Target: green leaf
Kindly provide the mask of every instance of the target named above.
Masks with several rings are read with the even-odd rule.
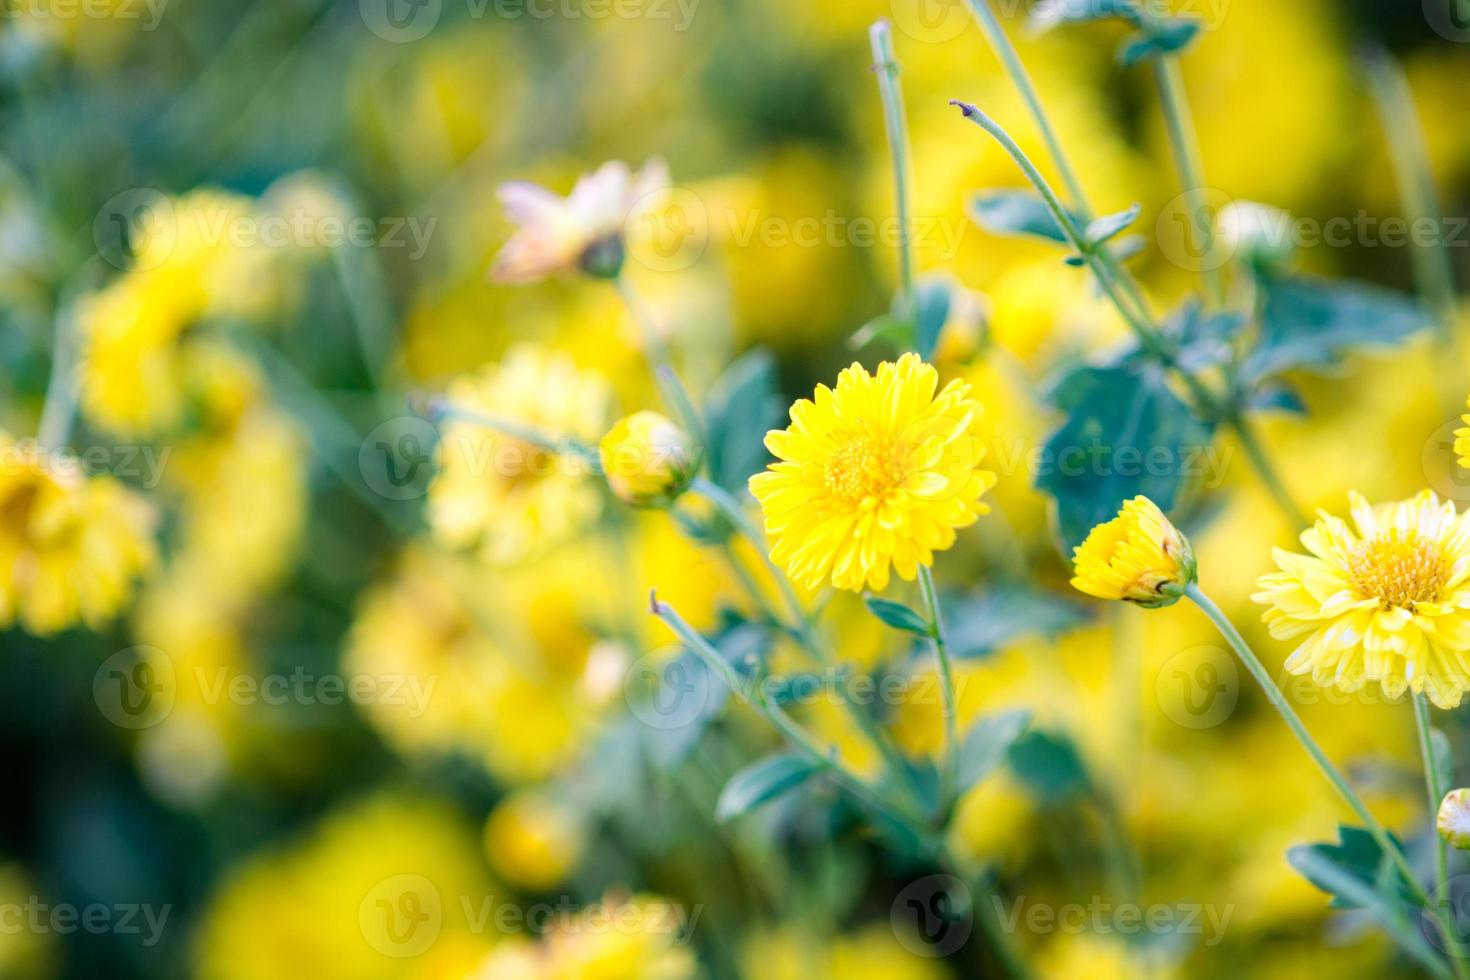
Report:
[[[1382,891],[1381,885],[1386,879],[1389,886],[1387,897],[1400,901],[1412,902],[1412,890],[1390,857],[1382,849],[1373,835],[1364,829],[1344,825],[1339,828],[1340,844],[1321,843],[1294,847],[1287,852],[1288,861],[1321,890],[1333,896],[1332,906],[1342,908],[1365,907],[1363,891]],[[1323,867],[1331,867],[1340,873],[1327,875],[1320,873]]]
[[[861,350],[878,341],[885,341],[900,350],[907,350],[913,343],[915,331],[913,323],[906,318],[890,313],[884,313],[867,322],[848,338],[848,346],[855,350]]]
[[[1036,486],[1054,497],[1060,534],[1068,547],[1080,543],[1094,526],[1112,518],[1124,501],[1143,493],[1168,512],[1178,502],[1182,489],[1204,462],[1214,427],[1195,418],[1187,405],[1172,392],[1155,366],[1128,363],[1103,367],[1084,366],[1071,372],[1052,392],[1053,402],[1069,416],[1045,443]]]
[[[961,792],[967,790],[988,776],[1005,761],[1010,748],[1021,736],[1031,721],[1031,712],[1023,710],[1016,710],[985,717],[974,723],[966,734],[960,746],[958,757],[958,775]]]
[[[1435,976],[1451,976],[1444,966],[1443,959],[1427,941],[1419,926],[1423,912],[1404,889],[1408,885],[1367,831],[1343,826],[1340,830],[1342,846],[1319,844],[1293,847],[1287,851],[1288,862],[1317,887],[1334,896],[1333,907],[1365,909],[1391,933],[1402,948],[1431,969]]]
[[[1202,28],[1201,21],[1191,18],[1170,18],[1154,19],[1148,23],[1144,32],[1129,39],[1119,51],[1118,60],[1123,67],[1131,67],[1146,58],[1179,52],[1187,48],[1195,39]]]
[[[1084,233],[1084,237],[1088,243],[1094,246],[1104,243],[1119,234],[1134,222],[1141,212],[1141,205],[1136,203],[1124,211],[1097,218],[1088,225]]]
[[[1433,323],[1427,311],[1412,297],[1387,289],[1358,283],[1302,278],[1283,278],[1264,281],[1265,305],[1259,337],[1242,368],[1242,380],[1251,383],[1295,369],[1323,369],[1354,350],[1394,345]]]
[[[943,327],[948,320],[952,303],[952,282],[945,278],[936,277],[920,282],[916,288],[917,323],[915,341],[915,350],[926,361],[930,359],[936,347]]]
[[[948,645],[952,655],[959,658],[980,657],[1027,636],[1056,637],[1087,622],[1091,616],[1089,608],[1052,593],[1017,585],[1002,585],[977,593],[949,598],[944,603]]]
[[[1073,742],[1065,736],[1032,730],[1021,736],[1010,745],[1007,756],[1010,767],[1017,777],[1042,803],[1062,802],[1087,792],[1092,784],[1084,764]]]
[[[764,466],[769,457],[763,443],[766,432],[779,424],[781,407],[774,359],[766,350],[754,350],[739,358],[714,384],[706,400],[705,417],[709,440],[709,466],[712,479],[727,490],[742,491],[749,477]]]
[[[1282,412],[1295,415],[1304,416],[1308,414],[1308,409],[1299,392],[1287,382],[1278,379],[1265,382],[1249,393],[1244,402],[1245,407],[1251,412]]]
[[[754,763],[739,771],[726,784],[719,795],[715,813],[716,820],[722,823],[759,807],[805,782],[818,768],[817,764],[806,756],[783,752]]]
[[[970,199],[969,215],[980,227],[994,234],[1006,236],[1037,238],[1061,244],[1069,244],[1067,237],[1050,210],[1040,196],[1030,191],[1006,190],[981,192]]]
[[[1140,19],[1138,12],[1130,0],[1041,0],[1034,7],[1028,20],[1028,29],[1037,32],[1044,32],[1065,23],[1073,23],[1119,17],[1137,25]]]
[[[1192,300],[1179,307],[1163,325],[1163,332],[1173,340],[1178,350],[1178,361],[1185,370],[1196,371],[1224,363],[1231,357],[1234,345],[1246,325],[1246,316],[1231,312],[1206,313],[1198,301]]]
[[[914,610],[901,603],[875,596],[869,596],[864,599],[867,607],[875,616],[886,624],[896,629],[927,637],[931,635],[931,626],[927,619]]]

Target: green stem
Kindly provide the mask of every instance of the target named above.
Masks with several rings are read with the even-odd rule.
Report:
[[[1280,508],[1299,530],[1309,527],[1312,522],[1295,501],[1273,464],[1264,446],[1251,423],[1241,413],[1235,413],[1228,419],[1228,423],[1236,434],[1254,469]]]
[[[704,477],[697,477],[691,482],[690,491],[706,498],[745,537],[762,557],[765,565],[776,584],[795,619],[799,633],[805,634],[810,646],[816,647],[815,639],[810,636],[809,618],[791,583],[770,557],[763,534],[751,521],[738,501],[726,490]]]
[[[1394,861],[1419,902],[1427,902],[1428,897],[1414,875],[1402,850],[1372,813],[1307,730],[1304,724],[1259,659],[1218,606],[1195,583],[1188,586],[1186,594],[1205,614],[1230,645],[1292,732],[1323,774],[1377,842],[1379,847]]]
[[[49,378],[36,438],[40,447],[47,450],[59,450],[67,445],[77,405],[77,380],[75,376],[77,357],[77,330],[71,308],[67,304],[56,313],[55,332]]]
[[[911,314],[915,295],[916,266],[911,239],[910,154],[906,120],[898,77],[899,66],[894,57],[890,24],[881,19],[870,27],[870,45],[883,103],[886,130],[894,174],[897,217],[899,222],[900,284],[900,299]]]
[[[1434,246],[1413,249],[1414,272],[1419,291],[1439,314],[1442,337],[1449,340],[1454,335],[1453,322],[1457,304],[1454,268],[1443,234],[1444,219],[1428,156],[1424,134],[1408,83],[1400,67],[1387,54],[1379,52],[1369,57],[1367,63],[1373,94],[1388,137],[1388,146],[1400,195],[1411,223],[1428,218],[1436,230]]]
[[[1038,94],[1013,45],[990,8],[988,0],[969,0],[969,6],[986,37],[1027,106],[1046,144],[1049,153],[1072,199],[1073,205],[1084,220],[1091,220],[1092,212],[1080,183],[1045,112]]]
[[[667,363],[668,353],[666,345],[646,308],[625,274],[619,273],[614,282],[615,287],[637,328],[644,345],[646,360],[655,373]]]
[[[1119,276],[1126,276],[1104,248],[1095,248],[1088,243],[1050,185],[1029,158],[1003,129],[975,106],[958,100],[951,100],[951,104],[959,107],[966,117],[992,136],[1012,158],[1037,190],[1069,242],[1084,259],[1106,295],[1123,316],[1143,348],[1174,373],[1190,391],[1200,412],[1208,418],[1222,419],[1239,434],[1247,452],[1263,481],[1289,518],[1303,528],[1307,525],[1302,513],[1292,501],[1263,448],[1239,413],[1227,411],[1225,401],[1205,385],[1200,379],[1180,365],[1176,347],[1147,316],[1130,307],[1120,291]]]
[[[1429,821],[1433,826],[1440,805],[1446,793],[1445,781],[1435,759],[1432,728],[1429,705],[1424,695],[1416,692],[1413,696],[1413,707],[1420,745],[1427,792]],[[1434,841],[1436,879],[1436,896],[1441,909],[1449,906],[1447,842],[1435,832]]]
[[[887,799],[875,788],[846,766],[832,753],[824,750],[815,739],[779,707],[767,700],[763,684],[744,685],[731,665],[670,606],[650,594],[650,608],[730,689],[760,715],[794,747],[798,749],[864,808],[901,827],[943,866],[961,878],[974,877],[937,832],[919,815]],[[974,910],[1007,976],[1024,980],[1029,974],[1004,927],[994,916],[994,907]],[[988,876],[981,875],[984,892],[991,891]],[[984,901],[987,895],[979,895],[976,902]]]
[[[958,793],[958,718],[952,664],[948,651],[943,616],[930,568],[922,564],[919,568],[919,580],[930,622],[930,637],[939,668],[941,684],[942,710],[945,738],[944,756],[941,767],[939,797],[941,814],[948,815]]]
[[[1188,211],[1193,221],[1203,223],[1199,229],[1204,237],[1205,252],[1208,252],[1214,235],[1213,220],[1206,212],[1203,175],[1197,136],[1188,103],[1178,57],[1161,55],[1154,58],[1155,79],[1175,160],[1188,201]],[[1219,268],[1212,263],[1206,263],[1203,273],[1207,294],[1215,306],[1223,305],[1225,298],[1224,282]]]
[[[592,460],[599,458],[597,449],[569,438],[557,438],[516,420],[487,415],[460,407],[451,402],[437,399],[429,403],[426,414],[433,421],[454,420],[475,424],[539,448]]]

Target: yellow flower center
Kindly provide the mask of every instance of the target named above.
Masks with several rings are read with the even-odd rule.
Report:
[[[881,497],[904,482],[908,474],[907,459],[908,447],[888,437],[864,431],[854,434],[835,449],[825,462],[824,481],[828,492],[845,503],[854,504]]]
[[[1385,608],[1398,607],[1412,609],[1416,603],[1436,601],[1450,575],[1450,567],[1438,545],[1413,531],[1404,532],[1393,530],[1360,545],[1348,562],[1348,572],[1354,587],[1365,596],[1377,598]]]

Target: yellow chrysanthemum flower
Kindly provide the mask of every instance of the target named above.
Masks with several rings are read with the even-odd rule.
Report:
[[[800,399],[790,409],[791,426],[767,434],[766,445],[779,460],[750,480],[750,490],[761,501],[774,558],[794,580],[812,589],[828,579],[837,587],[854,591],[885,588],[893,565],[905,580],[914,580],[920,565],[932,565],[934,552],[952,546],[957,528],[968,526],[989,509],[979,498],[995,483],[995,475],[980,466],[985,453],[977,426],[982,410],[963,381],[950,381],[936,396],[938,373],[915,354],[905,354],[896,363],[884,362],[873,375],[856,363],[840,374],[835,390],[819,384],[813,400]]]
[[[1453,447],[1460,467],[1470,469],[1470,414],[1461,415],[1462,422],[1467,423],[1463,427],[1456,429],[1454,433],[1455,439]],[[1467,398],[1467,407],[1470,407],[1470,398]]]
[[[453,549],[478,546],[484,559],[496,563],[514,562],[568,537],[595,518],[602,499],[587,462],[514,438],[473,419],[452,416],[443,426],[437,454],[438,472],[429,489],[428,518],[439,540]],[[501,362],[451,384],[447,399],[457,411],[526,426],[545,436],[593,442],[601,436],[610,404],[610,387],[600,375],[579,369],[568,356],[529,346],[517,346]]]
[[[155,562],[154,513],[144,500],[110,477],[88,477],[77,460],[38,448],[34,443],[14,441],[0,433],[0,627],[19,621],[32,634],[50,634],[79,622],[95,628],[109,619],[131,598],[135,579]]]
[[[1070,583],[1080,591],[1101,599],[1127,601],[1149,608],[1166,606],[1178,601],[1196,577],[1196,563],[1190,543],[1149,498],[1138,496],[1124,503],[1117,517],[1094,528],[1083,543],[1074,550],[1074,576]]]
[[[610,898],[559,924],[546,939],[547,965],[545,980],[690,980],[698,974],[697,961],[687,942],[688,914],[681,906],[660,897],[644,894],[622,899]]]
[[[1435,705],[1448,709],[1459,705],[1470,682],[1470,514],[1458,515],[1454,506],[1425,490],[1411,500],[1373,507],[1355,492],[1349,496],[1355,529],[1337,517],[1325,514],[1300,537],[1310,556],[1277,549],[1274,556],[1281,570],[1261,577],[1253,600],[1272,606],[1264,615],[1273,638],[1307,637],[1284,664],[1291,674],[1311,673],[1316,684],[1351,693],[1376,680],[1391,698],[1410,690],[1425,693]]]
[[[486,856],[493,870],[510,885],[534,891],[548,891],[563,882],[580,859],[585,841],[583,828],[575,810],[538,791],[525,790],[513,794],[496,806],[487,819],[484,834]]]

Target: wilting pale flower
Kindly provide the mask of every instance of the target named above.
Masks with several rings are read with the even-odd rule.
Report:
[[[1271,206],[1250,201],[1235,201],[1222,208],[1217,219],[1217,230],[1222,245],[1231,256],[1247,263],[1262,266],[1273,266],[1289,258],[1294,249],[1292,216],[1286,212]]]
[[[896,363],[884,362],[873,375],[857,363],[840,373],[835,390],[819,384],[813,400],[800,399],[790,409],[791,426],[767,433],[766,445],[779,460],[750,480],[750,490],[761,502],[772,543],[771,557],[796,581],[812,589],[829,579],[834,586],[853,591],[886,587],[892,565],[905,580],[914,580],[920,565],[931,566],[934,552],[952,546],[957,528],[968,526],[989,509],[979,498],[996,482],[994,474],[980,467],[985,451],[977,430],[982,409],[964,382],[953,380],[937,393],[938,373],[915,354],[905,354]]]
[[[666,506],[686,489],[696,472],[695,457],[689,436],[673,422],[659,413],[645,410],[621,419],[600,442],[599,453],[604,475],[613,493],[625,502],[638,507]]]
[[[0,433],[0,627],[19,621],[32,634],[50,634],[79,622],[95,628],[112,618],[131,597],[136,578],[155,563],[154,514],[147,502],[110,477],[87,477],[77,460],[40,449],[33,443],[17,443]]]
[[[442,437],[437,453],[438,471],[428,491],[428,521],[441,542],[453,548],[478,547],[483,557],[495,563],[516,561],[570,536],[597,516],[601,498],[589,463],[509,435],[492,427],[496,420],[527,427],[550,439],[575,438],[589,443],[603,432],[611,397],[610,385],[598,374],[579,369],[567,355],[522,345],[509,351],[502,362],[452,382],[447,399],[456,411],[482,417],[485,421],[454,414],[441,426]]]
[[[1326,513],[1300,538],[1310,555],[1275,550],[1275,559],[1281,570],[1262,576],[1254,600],[1271,606],[1264,615],[1273,638],[1307,637],[1284,664],[1293,675],[1310,673],[1318,685],[1354,693],[1369,681],[1377,681],[1391,698],[1410,690],[1427,695],[1439,708],[1457,707],[1470,684],[1470,520],[1427,490],[1410,500],[1372,507],[1357,493],[1349,495],[1354,526]]]
[[[1436,822],[1437,830],[1443,839],[1457,849],[1470,850],[1470,789],[1460,788],[1450,791],[1444,798],[1439,809]]]
[[[654,157],[636,174],[622,161],[607,162],[594,173],[582,176],[565,199],[535,184],[519,181],[502,184],[497,193],[507,216],[520,227],[498,254],[491,270],[492,279],[505,283],[533,283],[554,275],[580,270],[591,275],[612,278],[620,272],[625,252],[625,229],[630,219],[657,203],[655,196],[669,186],[669,173],[663,160]]]
[[[1196,562],[1190,543],[1149,498],[1138,496],[1125,503],[1116,517],[1095,527],[1074,553],[1074,576],[1070,583],[1078,590],[1101,599],[1128,601],[1147,608],[1164,607],[1177,602],[1196,579]]]

